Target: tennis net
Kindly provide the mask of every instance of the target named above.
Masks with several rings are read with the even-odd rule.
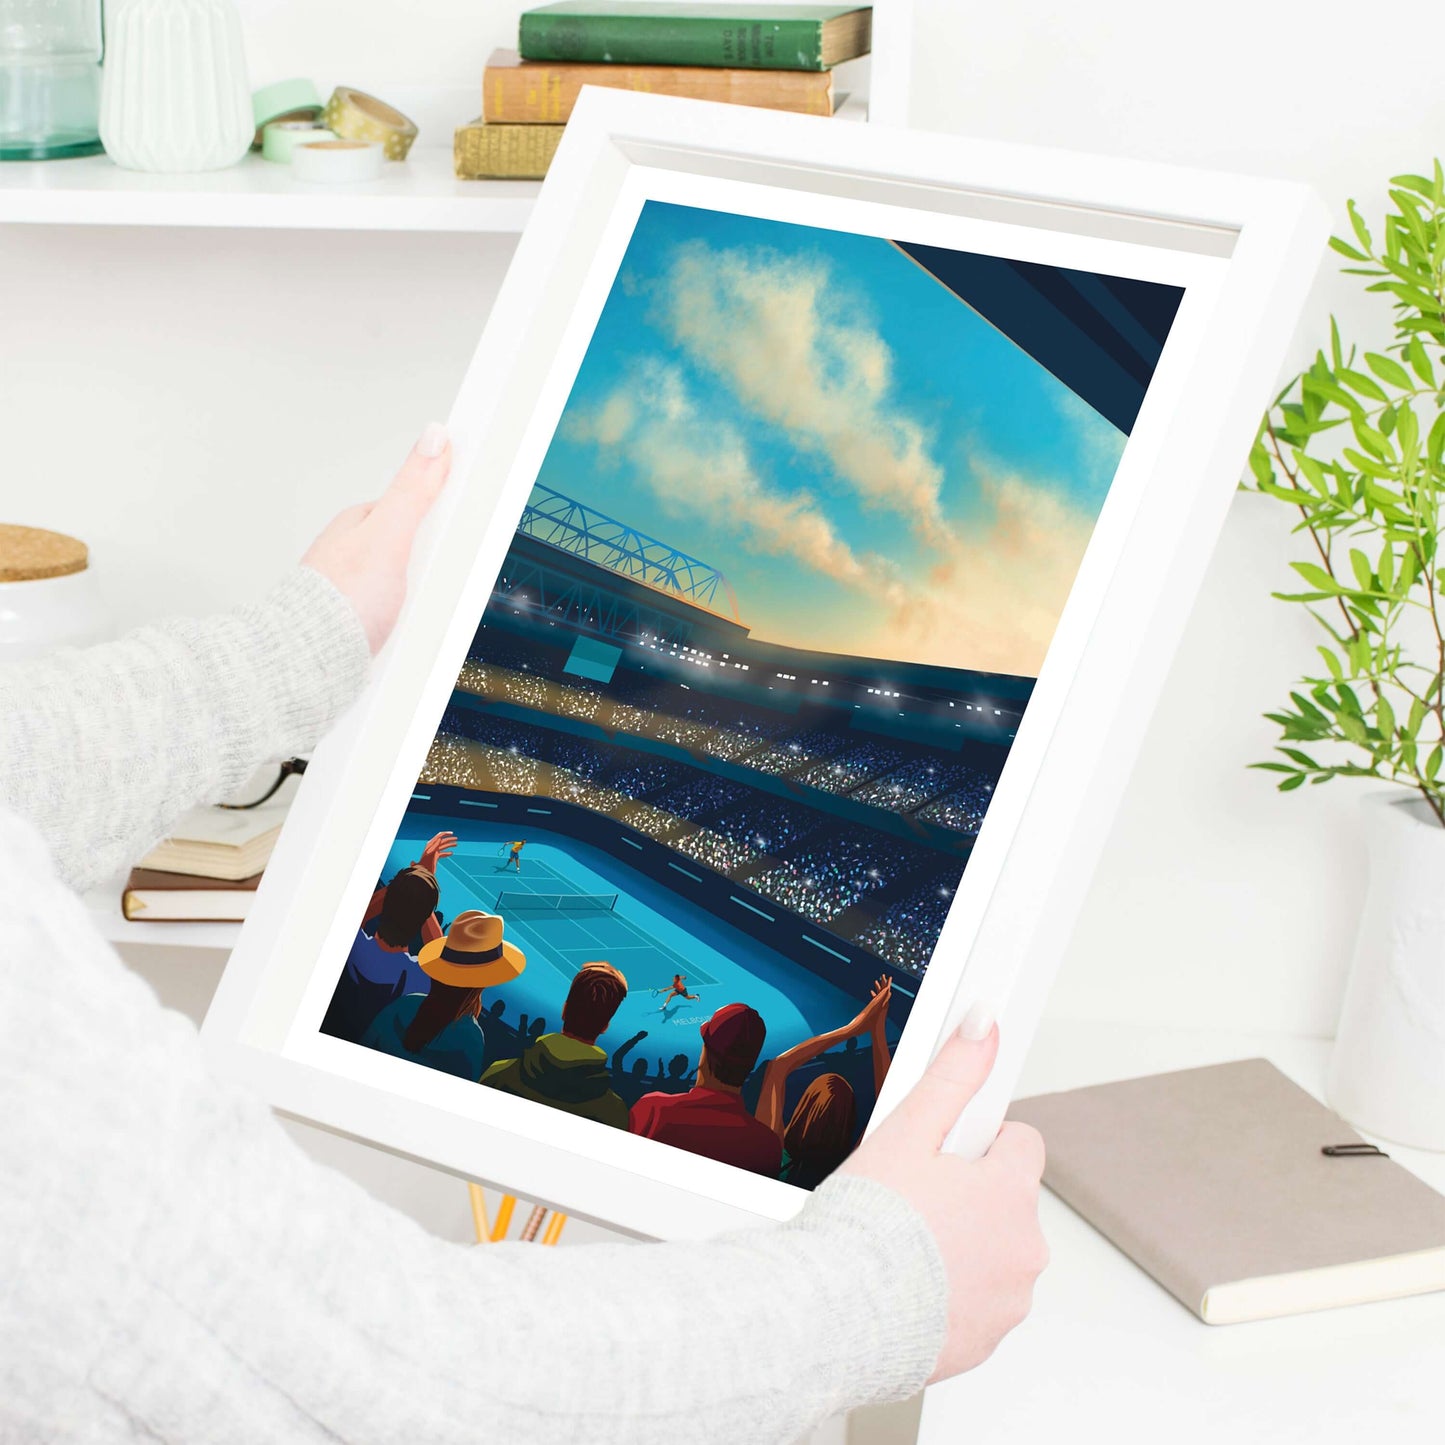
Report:
[[[498,894],[494,909],[497,914],[516,913],[585,913],[613,911],[619,894],[585,894],[579,893],[557,894],[544,894],[518,890],[504,890]]]

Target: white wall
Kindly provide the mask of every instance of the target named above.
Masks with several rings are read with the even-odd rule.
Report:
[[[1332,1032],[1363,885],[1355,789],[1339,783],[1282,798],[1244,764],[1267,756],[1275,731],[1258,714],[1283,698],[1287,683],[1314,662],[1311,629],[1267,593],[1286,583],[1290,540],[1277,504],[1246,495],[1237,500],[1105,854],[1051,1006],[1057,1014]],[[1344,230],[1346,196],[1378,216],[1390,174],[1427,167],[1445,129],[1445,94],[1429,66],[1413,67],[1407,56],[1437,53],[1445,36],[1445,11],[1425,0],[1402,0],[1372,17],[1341,0],[1305,5],[1218,0],[1206,7],[1167,6],[1152,0],[1095,0],[1089,4],[960,5],[954,0],[917,0],[913,122],[932,129],[1301,179],[1316,185]],[[1388,338],[1388,312],[1326,263],[1292,360],[1296,365],[1327,337],[1329,310],[1374,346]]]
[[[425,420],[445,413],[513,243],[505,238],[18,229],[0,232],[0,508],[6,519],[70,529],[90,541],[120,624],[172,609],[220,606],[247,595],[294,557],[330,510],[378,488]],[[1243,764],[1267,753],[1272,729],[1257,718],[1311,656],[1308,630],[1267,592],[1284,579],[1285,527],[1269,503],[1239,499],[1110,842],[1053,1005],[1059,1013],[1328,1032],[1333,1021],[1360,889],[1353,793],[1341,784],[1282,799]],[[915,121],[934,128],[1307,178],[1340,210],[1350,193],[1377,211],[1389,173],[1426,164],[1445,115],[1445,94],[1423,58],[1440,52],[1445,15],[1422,0],[1400,0],[1376,26],[1335,0],[1309,8],[1218,0],[1204,13],[1130,0],[992,6],[921,0],[916,22]],[[516,7],[455,0],[402,5],[371,0],[243,0],[255,78],[310,71],[322,82],[471,84]],[[1303,339],[1315,343],[1330,305],[1383,326],[1328,279]]]

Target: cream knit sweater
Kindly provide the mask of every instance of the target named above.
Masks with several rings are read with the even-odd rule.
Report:
[[[345,602],[319,574],[300,568],[261,604],[222,618],[149,627],[113,644],[0,670],[0,1441],[130,1441],[427,1445],[431,1442],[723,1442],[746,1445],[791,1441],[830,1413],[916,1391],[942,1345],[947,1291],[935,1243],[910,1206],[882,1186],[852,1177],[829,1182],[792,1226],[757,1229],[699,1245],[469,1248],[440,1240],[301,1153],[258,1099],[209,1076],[192,1024],[164,1008],[100,938],[74,889],[114,873],[141,854],[181,809],[239,784],[259,761],[307,749],[361,687],[368,661],[362,632]]]

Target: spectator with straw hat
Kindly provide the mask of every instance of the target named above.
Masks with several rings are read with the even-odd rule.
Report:
[[[479,1021],[482,990],[511,981],[522,973],[527,963],[522,951],[503,937],[504,922],[496,915],[470,909],[454,918],[446,936],[422,946],[417,963],[431,981],[429,992],[406,994],[382,1010],[362,1038],[362,1045],[475,1082],[479,1081],[486,1061],[484,1036]]]

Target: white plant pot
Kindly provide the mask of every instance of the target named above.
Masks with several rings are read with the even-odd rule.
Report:
[[[99,133],[108,155],[122,168],[155,173],[201,172],[228,167],[242,160],[253,140],[255,131],[240,19],[233,0],[121,0],[108,8]]]
[[[1409,1146],[1445,1152],[1445,833],[1423,800],[1392,793],[1367,797],[1363,807],[1369,871],[1368,890],[1327,1080],[1328,1099],[1336,1111],[1361,1130]]]

